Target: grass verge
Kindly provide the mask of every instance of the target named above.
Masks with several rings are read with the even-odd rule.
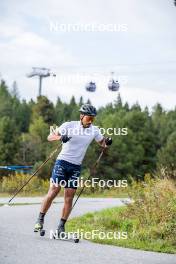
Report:
[[[143,250],[159,252],[168,253],[176,253],[176,246],[172,242],[168,240],[162,239],[162,237],[158,237],[154,238],[149,235],[150,229],[155,227],[144,226],[143,228],[139,228],[139,223],[138,219],[133,218],[125,218],[126,213],[128,209],[126,207],[117,207],[103,210],[99,212],[92,213],[88,213],[83,216],[75,218],[69,221],[67,227],[70,232],[79,230],[84,233],[87,232],[92,232],[92,230],[98,230],[99,233],[103,231],[106,235],[108,231],[109,232],[117,232],[119,236],[118,239],[110,239],[104,238],[106,239],[97,238],[91,239],[89,240],[98,243],[105,244],[124,247]],[[127,239],[123,239],[123,234],[127,232]]]
[[[81,217],[74,219],[69,222],[69,230],[82,230],[83,232],[90,232],[93,230],[97,230],[105,232],[118,232],[122,234],[127,231],[127,239],[124,239],[124,236],[119,239],[113,238],[115,239],[102,239],[98,237],[92,240],[95,242],[139,249],[147,250],[166,253],[176,253],[176,186],[175,182],[166,178],[162,179],[155,177],[151,178],[150,175],[146,175],[145,180],[139,182],[133,181],[128,191],[129,196],[133,202],[127,205],[126,207],[109,209],[98,212],[87,214]]]

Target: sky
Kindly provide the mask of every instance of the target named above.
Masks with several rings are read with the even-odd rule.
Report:
[[[35,101],[38,94],[38,77],[28,78],[27,74],[31,72],[33,67],[47,67],[57,76],[43,79],[42,94],[47,96],[51,101],[56,102],[58,96],[67,103],[73,94],[78,102],[81,95],[85,101],[89,98],[96,107],[103,106],[117,99],[117,92],[110,92],[107,87],[112,72],[114,72],[114,78],[120,82],[120,92],[123,102],[127,102],[131,105],[137,102],[143,107],[148,106],[150,110],[156,103],[161,103],[166,110],[174,109],[176,104],[176,32],[175,28],[176,20],[176,8],[171,0],[90,0],[86,2],[79,0],[36,0],[0,0],[0,77],[5,80],[11,90],[14,81],[16,81],[21,99],[30,100],[32,97]],[[96,82],[97,89],[95,93],[88,93],[85,89],[85,84],[91,81]]]

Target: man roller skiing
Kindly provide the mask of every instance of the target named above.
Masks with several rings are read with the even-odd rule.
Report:
[[[52,202],[59,192],[61,188],[59,184],[61,181],[66,183],[64,186],[64,205],[62,210],[62,214],[57,229],[58,234],[65,231],[65,224],[69,216],[72,206],[73,199],[77,188],[74,182],[77,182],[81,172],[81,164],[85,155],[87,149],[91,142],[95,139],[97,143],[101,146],[105,148],[112,143],[111,138],[106,138],[102,135],[97,127],[92,125],[93,122],[97,113],[96,108],[89,104],[83,104],[80,109],[80,121],[76,121],[66,122],[61,125],[58,129],[57,133],[53,134],[53,133],[48,136],[48,141],[52,141],[59,140],[63,142],[62,149],[57,158],[52,172],[52,180],[53,184],[50,184],[49,190],[42,203],[40,212],[36,223],[34,229],[35,233],[43,229],[45,215],[50,207]]]

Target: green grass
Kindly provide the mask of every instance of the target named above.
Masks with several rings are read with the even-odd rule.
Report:
[[[99,212],[92,213],[88,213],[83,216],[75,218],[69,221],[67,226],[69,231],[75,231],[79,229],[83,232],[90,232],[93,230],[97,230],[107,232],[111,231],[116,232],[127,232],[127,239],[101,239],[97,238],[95,239],[91,239],[91,241],[98,243],[118,246],[144,250],[160,252],[167,253],[176,253],[176,245],[172,245],[174,244],[168,240],[165,240],[160,237],[151,238],[149,230],[155,227],[147,226],[139,227],[138,219],[134,218],[127,218],[124,216],[127,210],[127,207],[114,207],[116,208],[106,209]]]
[[[42,197],[47,194],[45,193],[37,193],[39,192],[33,193],[22,193],[24,192],[20,193],[16,196],[19,197]],[[0,194],[0,199],[2,197],[3,198],[10,197],[14,194],[10,193],[5,192],[1,193]]]
[[[128,193],[123,190],[119,189],[113,189],[107,190],[108,189],[100,191],[88,192],[85,190],[86,191],[82,193],[81,197],[90,198],[126,198],[128,197]],[[47,194],[47,190],[42,191],[44,192],[39,192],[35,191],[31,192],[20,192],[18,195],[18,197],[42,197]],[[11,197],[13,193],[4,192],[0,192],[0,197]],[[64,190],[62,187],[61,191],[58,196],[63,197],[64,195]],[[80,190],[79,188],[77,191],[77,195],[80,191]]]
[[[39,203],[13,203],[9,205],[7,205],[11,207],[12,206],[19,206],[28,205],[41,204]],[[0,206],[4,206],[7,204],[3,203],[0,203]]]
[[[7,206],[18,206],[29,205],[33,205],[42,204],[38,202],[34,203],[30,202],[32,203],[28,202],[30,203],[25,202],[27,203],[11,203]],[[4,206],[7,204],[5,203],[0,203],[0,206]],[[57,204],[60,202],[53,202],[53,204]]]

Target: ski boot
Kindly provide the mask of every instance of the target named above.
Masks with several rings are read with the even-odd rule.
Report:
[[[45,234],[45,230],[43,229],[44,221],[44,217],[40,218],[42,217],[39,217],[36,222],[34,228],[34,232],[40,232],[40,236],[44,236]]]
[[[65,234],[65,229],[64,225],[59,225],[56,231],[56,234],[59,239],[63,239],[65,237],[66,233]]]

